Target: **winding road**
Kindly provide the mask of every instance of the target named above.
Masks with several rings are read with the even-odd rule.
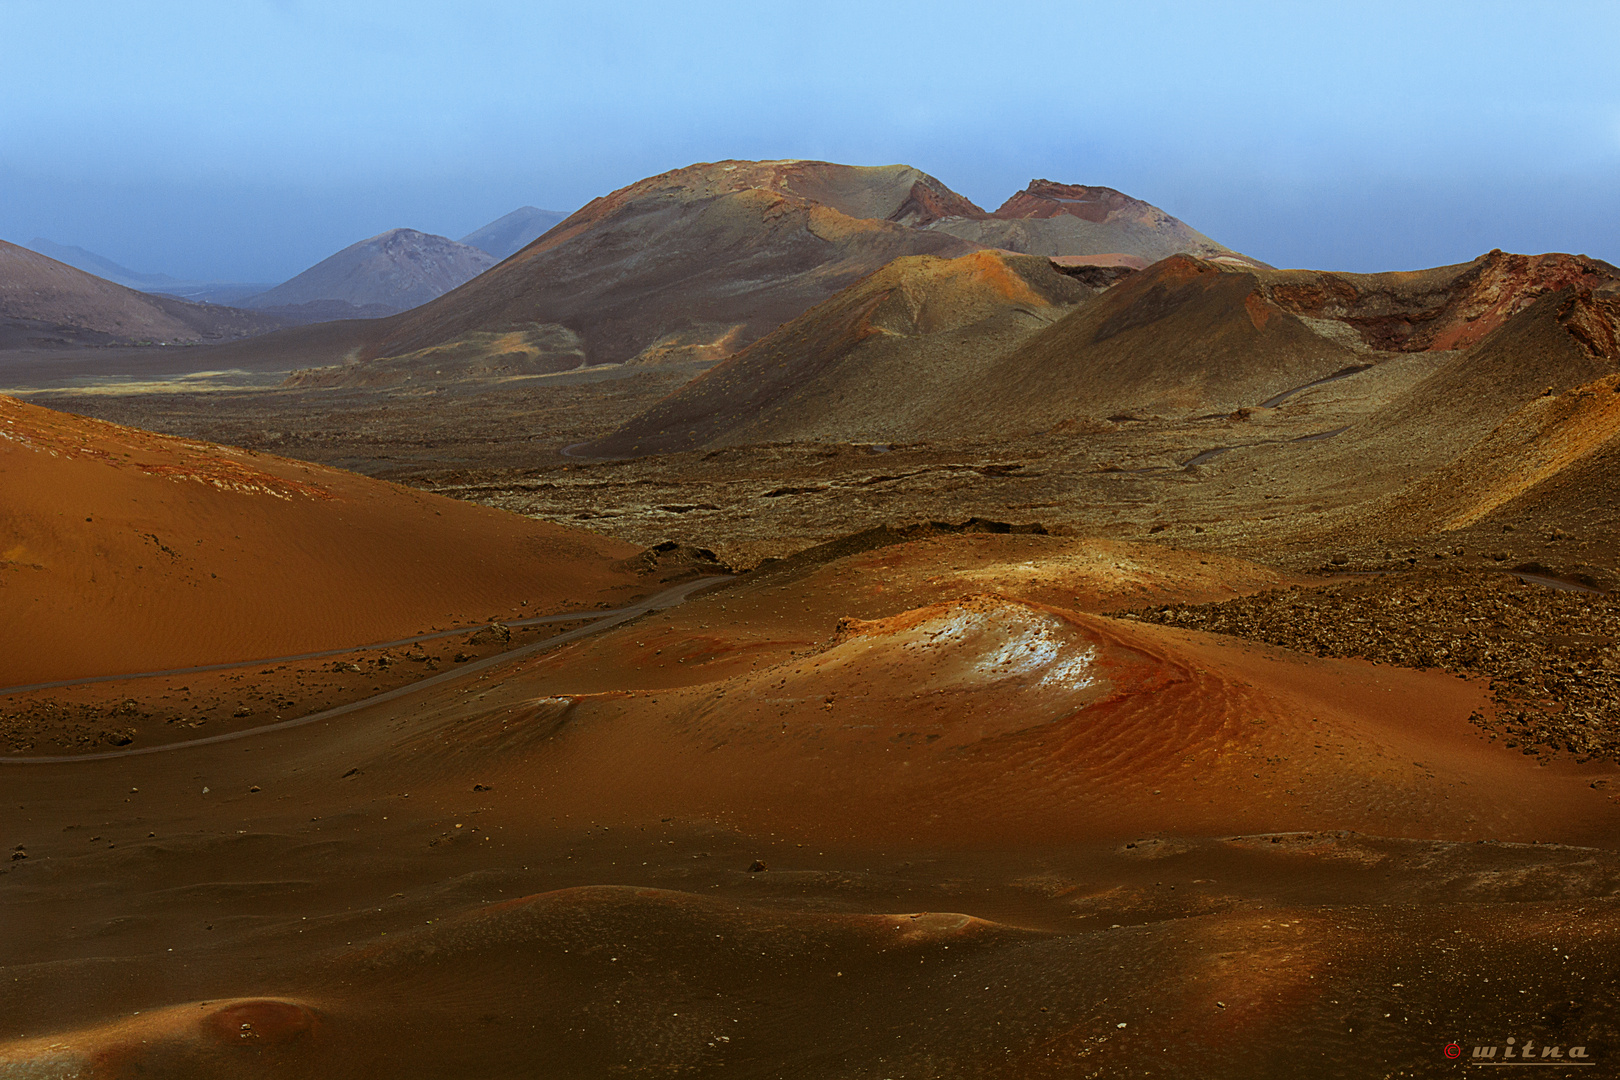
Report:
[[[453,669],[401,687],[306,716],[240,731],[162,745],[75,755],[33,756],[0,756],[0,765],[59,764],[104,760],[168,752],[241,739],[325,720],[409,695],[526,656],[543,652],[603,631],[656,611],[679,605],[696,592],[734,579],[715,575],[690,581],[663,591],[639,603],[606,611],[548,616],[506,624],[511,626],[592,618],[589,624],[523,647],[457,666]],[[122,676],[106,676],[9,688],[9,692],[105,681],[212,670],[242,665],[231,663]],[[274,660],[304,659],[368,648],[379,648],[468,632],[470,627],[390,643],[250,662],[265,663]]]

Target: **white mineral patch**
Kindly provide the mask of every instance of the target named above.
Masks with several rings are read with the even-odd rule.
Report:
[[[901,649],[918,660],[926,659],[935,670],[929,682],[962,684],[1002,682],[1006,680],[1035,678],[1038,687],[1078,691],[1094,684],[1095,648],[1073,627],[1059,619],[1012,603],[990,608],[962,606],[908,628],[899,634]]]

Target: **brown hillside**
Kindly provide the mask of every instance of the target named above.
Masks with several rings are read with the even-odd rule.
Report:
[[[889,439],[928,432],[941,399],[977,390],[985,363],[1094,293],[1093,289],[1053,268],[1047,259],[978,251],[955,259],[916,257],[899,259],[789,323],[687,385],[610,436],[581,450],[604,456],[626,456],[741,443],[804,439]]]
[[[1255,273],[1227,268],[1186,256],[1174,256],[1132,276],[994,362],[976,396],[941,404],[941,426],[985,435],[1048,428],[1069,420],[1125,412],[1229,412],[1363,361],[1349,349],[1319,335],[1265,298]]]
[[[1330,334],[1338,328],[1342,339],[1376,350],[1405,352],[1462,349],[1476,344],[1544,294],[1567,288],[1591,291],[1620,278],[1620,269],[1585,256],[1561,254],[1521,255],[1494,250],[1469,263],[1417,271],[1370,274],[1340,274],[1303,270],[1274,271],[1261,275],[1266,298]]]
[[[1105,255],[1124,256],[1150,263],[1175,254],[1189,254],[1203,258],[1221,258],[1247,265],[1262,265],[1223,246],[1155,206],[1110,188],[1065,184],[1033,179],[1028,187],[1010,198],[992,214],[966,214],[932,223],[929,227],[988,246],[1046,256]]]
[[[1366,423],[1361,436],[1381,454],[1416,455],[1425,446],[1449,447],[1452,456],[1481,438],[1538,397],[1564,393],[1614,372],[1620,365],[1620,298],[1612,285],[1596,292],[1572,287],[1537,296],[1470,349],[1457,351],[1402,399]]]
[[[861,168],[816,162],[727,162],[694,166],[655,176],[595,200],[500,266],[400,319],[390,321],[365,353],[367,357],[399,355],[449,343],[470,332],[502,332],[558,323],[583,339],[588,363],[625,361],[672,337],[694,345],[726,338],[739,348],[898,256],[914,254],[961,255],[977,245],[908,226],[942,209],[964,210],[973,206],[927,175],[905,166]]]
[[[1611,533],[1620,521],[1620,494],[1616,468],[1620,463],[1620,375],[1611,374],[1562,394],[1540,396],[1520,408],[1457,458],[1407,487],[1378,517],[1396,532],[1411,535],[1427,531],[1447,532],[1485,523],[1559,525]]]
[[[175,344],[225,340],[258,334],[287,325],[285,320],[270,315],[200,304],[139,292],[107,281],[17,245],[0,241],[0,348],[127,343],[141,341]]]

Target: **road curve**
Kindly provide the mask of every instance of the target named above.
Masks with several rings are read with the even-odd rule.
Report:
[[[114,759],[168,752],[241,739],[329,719],[378,704],[405,697],[431,687],[526,656],[551,649],[630,621],[650,612],[678,605],[695,592],[733,579],[729,577],[711,576],[690,581],[663,591],[635,605],[596,614],[599,618],[587,625],[526,646],[462,665],[428,678],[379,694],[306,716],[235,732],[155,746],[73,755],[35,756],[0,756],[0,765],[61,764]],[[563,621],[564,617],[547,617],[536,621]],[[574,619],[591,616],[575,615],[565,618]]]

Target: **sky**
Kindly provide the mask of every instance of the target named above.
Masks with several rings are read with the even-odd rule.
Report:
[[[991,209],[1035,178],[1113,187],[1157,205],[1226,245],[1273,264],[1369,272],[1463,262],[1491,249],[1583,252],[1620,264],[1620,4],[1415,0],[1342,3],[1113,0],[755,3],[415,2],[411,0],[0,0],[0,238],[23,243],[36,236],[86,248],[137,271],[200,280],[279,282],[347,245],[395,226],[459,237],[523,204],[567,211],[649,174],[721,158],[810,158],[869,165],[906,162]]]

